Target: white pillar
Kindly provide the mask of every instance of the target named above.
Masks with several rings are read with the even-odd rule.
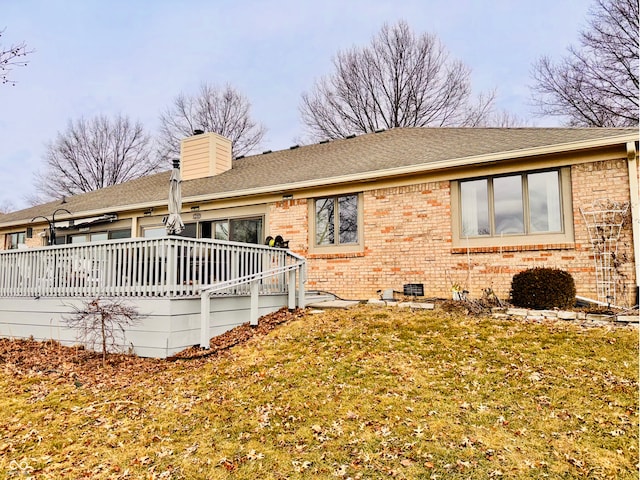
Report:
[[[258,326],[259,310],[259,280],[255,280],[250,283],[251,302],[250,309],[250,326]]]
[[[200,343],[200,347],[206,349],[210,348],[210,336],[209,338],[210,330],[210,293],[204,290],[201,294],[201,320]]]

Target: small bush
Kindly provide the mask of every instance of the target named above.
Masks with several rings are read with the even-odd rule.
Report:
[[[538,309],[559,308],[569,308],[574,306],[576,293],[574,280],[568,272],[559,269],[547,268],[531,268],[513,276],[511,288],[511,301],[515,306]]]

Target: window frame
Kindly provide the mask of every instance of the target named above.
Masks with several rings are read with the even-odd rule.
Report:
[[[56,235],[56,245],[71,244],[75,244],[77,245],[85,243],[90,243],[115,239],[126,239],[131,238],[131,229],[123,228],[110,230],[99,230],[86,232],[68,233],[61,235]],[[80,239],[84,236],[85,237],[84,241],[73,242],[74,238]],[[93,237],[106,235],[106,238],[97,239]],[[121,236],[123,232],[128,232],[125,236]]]
[[[343,253],[364,252],[364,246],[363,196],[361,192],[358,193],[348,192],[339,194],[319,196],[309,199],[308,206],[309,230],[309,252],[313,254],[330,253]],[[340,228],[339,219],[340,215],[339,210],[339,199],[343,197],[348,197],[355,196],[357,204],[356,207],[356,215],[357,241],[352,243],[339,243],[339,237]],[[316,205],[318,201],[324,201],[330,198],[334,203],[334,225],[335,239],[334,243],[320,245],[316,243],[317,220],[316,211]]]
[[[230,237],[233,230],[232,229],[231,222],[244,221],[259,221],[259,230],[257,233],[257,244],[259,245],[264,242],[266,226],[266,220],[264,215],[248,215],[244,216],[233,216],[208,219],[204,221],[200,221],[200,226],[199,230],[201,238],[205,238],[216,239],[216,225],[219,224],[227,223],[227,233]],[[236,239],[218,239],[222,241],[227,241],[252,245],[253,243],[244,242]],[[205,226],[206,223],[209,226]]]
[[[573,216],[570,167],[561,167],[544,169],[522,170],[475,177],[463,178],[451,181],[451,208],[452,242],[454,247],[522,246],[546,244],[559,244],[574,243]],[[529,232],[530,227],[531,213],[529,207],[529,200],[528,179],[523,181],[523,177],[534,174],[553,171],[558,172],[560,212],[560,224],[561,230],[556,232]],[[519,175],[522,183],[521,194],[522,198],[524,225],[524,233],[508,233],[501,234],[495,232],[495,212],[493,202],[493,179]],[[462,235],[463,229],[461,183],[473,180],[487,180],[487,197],[489,213],[490,235],[466,236]]]
[[[27,236],[26,231],[21,231],[19,232],[15,232],[7,233],[5,237],[5,249],[10,250],[21,249],[20,245],[26,245],[26,240]],[[15,237],[15,245],[13,240]]]

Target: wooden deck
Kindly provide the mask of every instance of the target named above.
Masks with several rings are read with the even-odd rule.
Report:
[[[305,261],[285,249],[220,241],[167,237],[159,239],[133,239],[0,252],[0,337],[18,338],[53,339],[65,344],[78,343],[77,333],[67,327],[63,319],[85,300],[98,297],[123,297],[143,315],[142,324],[126,332],[121,347],[142,356],[166,357],[192,345],[208,346],[208,339],[244,322],[256,323],[258,317],[285,307],[304,306]]]

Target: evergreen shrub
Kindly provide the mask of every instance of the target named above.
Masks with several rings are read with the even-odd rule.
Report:
[[[532,268],[514,275],[511,286],[511,304],[520,307],[536,309],[569,308],[574,307],[576,291],[574,280],[570,274],[563,270],[551,268]]]

